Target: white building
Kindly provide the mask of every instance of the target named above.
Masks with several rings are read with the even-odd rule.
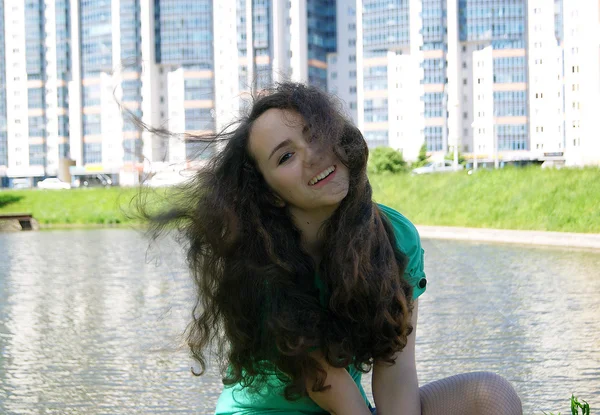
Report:
[[[566,161],[568,165],[600,164],[600,62],[600,5],[597,1],[576,0],[563,2],[564,39],[563,48],[564,63],[565,141],[565,149]]]
[[[559,153],[564,153],[563,86],[563,65],[561,48],[557,43],[555,35],[554,0],[540,0],[528,4],[528,34],[529,126],[530,148],[532,156],[541,159],[560,159]]]
[[[360,10],[361,0],[350,2],[337,1],[336,5],[337,27],[336,33],[337,51],[327,55],[327,65],[328,71],[327,88],[328,92],[338,97],[344,104],[345,109],[355,124],[362,128],[364,121],[364,99],[362,83],[363,77],[363,67],[362,44],[362,36],[358,35],[363,32],[360,27],[362,20],[358,18],[356,10]]]
[[[493,70],[493,51],[492,47],[487,47],[481,50],[473,52],[471,61],[473,86],[473,122],[471,126],[473,131],[472,151],[475,167],[480,159],[487,161],[491,159],[496,160],[496,135],[494,131],[494,93]]]
[[[457,148],[468,157],[484,162],[520,160],[550,160],[571,165],[600,164],[600,21],[598,0],[536,0],[513,2],[490,0],[491,4],[470,0],[409,0],[405,2],[383,2],[379,0],[177,0],[138,1],[134,0],[87,1],[45,0],[37,8],[25,7],[21,0],[1,0],[0,13],[3,24],[0,36],[0,133],[0,186],[10,186],[13,177],[40,178],[59,174],[71,162],[73,175],[104,173],[134,184],[138,172],[182,167],[204,150],[200,157],[208,157],[214,149],[192,139],[219,131],[248,107],[251,92],[284,80],[307,82],[332,92],[344,103],[347,114],[362,131],[370,147],[385,145],[400,149],[408,161],[416,158],[423,142],[431,154],[441,157]],[[124,108],[156,131],[140,128],[123,114]],[[160,133],[161,126],[179,135],[179,139]],[[488,15],[493,9],[495,25]]]

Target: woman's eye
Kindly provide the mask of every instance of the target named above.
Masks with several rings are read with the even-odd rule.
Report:
[[[292,157],[293,153],[285,153],[280,159],[278,164],[280,165],[284,163]]]

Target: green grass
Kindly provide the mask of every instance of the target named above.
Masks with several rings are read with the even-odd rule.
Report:
[[[114,188],[101,188],[64,190],[41,190],[37,189],[0,192],[0,213],[32,213],[39,223],[46,225],[103,225],[129,223],[133,221],[124,213],[129,210],[129,203],[138,190],[131,189]]]
[[[507,168],[495,171],[480,171],[470,176],[464,172],[417,176],[406,174],[383,174],[370,176],[375,200],[398,209],[416,224],[427,225],[455,226],[595,233],[600,233],[600,168],[551,170]],[[136,222],[127,217],[124,211],[130,211],[129,202],[140,190],[116,188],[77,189],[62,191],[38,190],[0,191],[0,213],[30,212],[42,225],[69,225],[126,224]],[[148,195],[159,194],[151,191]]]
[[[413,176],[407,174],[391,175],[375,175],[370,177],[376,201],[386,204],[399,210],[415,223],[423,225],[454,226],[592,233],[600,233],[600,168],[544,170],[537,168],[507,168],[500,170],[479,171],[472,175],[461,172],[444,174]]]

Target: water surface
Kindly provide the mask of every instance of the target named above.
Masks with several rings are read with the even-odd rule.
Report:
[[[148,250],[148,243],[138,232],[121,229],[103,229],[0,234],[0,414],[103,414],[212,413],[222,384],[215,368],[203,377],[192,377],[186,348],[182,346],[181,334],[190,316],[193,295],[180,250],[168,240]],[[420,298],[417,343],[418,372],[421,384],[461,372],[489,370],[502,374],[514,384],[523,401],[525,413],[568,412],[571,392],[587,400],[595,411],[600,405],[600,252],[424,240],[426,268],[429,281],[427,292]],[[365,376],[365,389],[369,390],[369,376]]]

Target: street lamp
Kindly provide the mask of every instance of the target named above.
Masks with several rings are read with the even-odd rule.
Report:
[[[471,126],[473,130],[473,170],[477,170],[478,165],[477,152],[477,145],[476,138],[477,134],[476,130],[480,124],[477,121],[473,121],[471,125]]]
[[[456,134],[455,138],[454,153],[454,171],[458,171],[459,160],[458,159],[458,154],[460,142],[460,134]],[[454,105],[454,109],[455,119],[459,118],[458,117],[459,103],[457,100]]]
[[[494,168],[497,169],[499,168],[499,158],[498,141],[498,137],[497,126],[495,125],[493,126],[494,142]]]
[[[456,171],[458,171],[459,159],[458,155],[460,143],[460,134],[455,134],[454,141],[454,158],[453,163],[455,172]],[[459,102],[457,100],[453,105],[455,121],[457,119],[458,115],[459,106]]]

